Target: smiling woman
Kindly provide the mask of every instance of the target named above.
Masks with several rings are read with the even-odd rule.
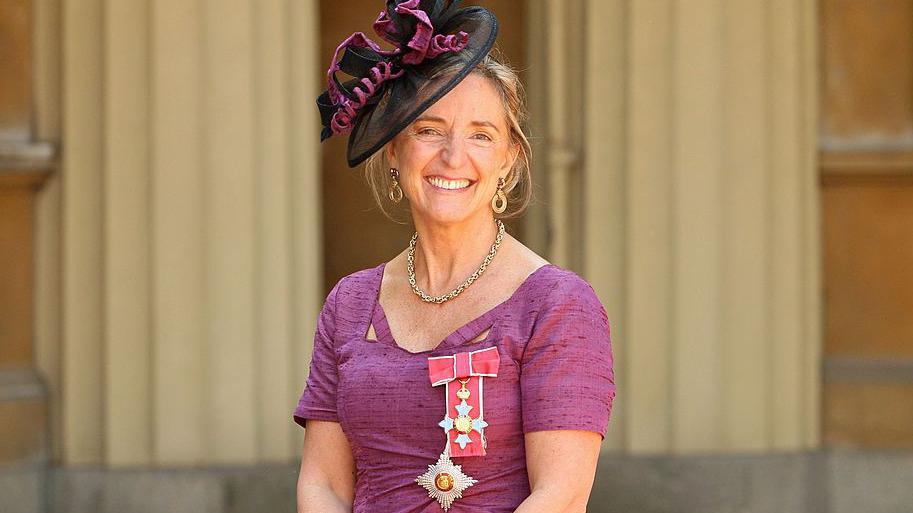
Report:
[[[385,51],[358,32],[339,46],[328,74],[328,91],[318,99],[327,136],[349,134],[347,158],[351,167],[367,160],[367,177],[379,205],[407,200],[415,232],[407,248],[389,261],[346,275],[334,285],[319,315],[308,381],[292,417],[306,429],[298,488],[299,512],[520,512],[584,511],[592,486],[601,441],[605,435],[615,393],[612,350],[607,313],[592,287],[577,274],[545,260],[508,233],[501,218],[521,215],[530,200],[530,146],[522,128],[525,120],[521,85],[515,72],[490,55],[498,23],[490,12],[477,6],[458,10],[456,3],[430,0],[390,0],[373,27],[397,48]],[[340,69],[356,77],[347,83],[336,78]]]
[[[528,115],[525,107],[524,90],[518,75],[512,68],[495,57],[493,51],[482,59],[468,78],[479,83],[478,77],[483,77],[496,92],[499,106],[491,106],[483,111],[497,119],[503,119],[503,124],[493,120],[472,120],[470,128],[480,129],[474,136],[477,140],[507,140],[514,150],[519,149],[511,170],[505,178],[503,190],[506,196],[506,210],[498,214],[497,218],[506,219],[520,217],[526,210],[532,200],[531,173],[530,163],[532,156],[531,146],[524,129]],[[393,221],[390,196],[388,192],[390,162],[386,151],[378,151],[368,158],[365,168],[365,176],[377,204],[383,214]],[[444,136],[437,128],[447,122],[444,118],[432,114],[433,106],[410,126],[410,131],[426,130],[427,134],[420,134],[427,138]],[[457,65],[439,70],[436,81],[459,72]],[[468,97],[469,105],[475,105],[474,97]],[[428,128],[422,124],[432,124]]]
[[[487,78],[474,73],[468,76],[451,91],[432,106],[408,128],[396,136],[385,148],[386,161],[393,167],[401,170],[401,186],[414,214],[433,217],[439,223],[461,222],[469,214],[485,212],[481,207],[490,202],[498,187],[499,178],[507,181],[506,177],[512,172],[520,149],[509,137],[506,116],[495,87]]]

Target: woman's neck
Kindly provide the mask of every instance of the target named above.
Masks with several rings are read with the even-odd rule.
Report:
[[[414,258],[416,282],[421,289],[430,295],[446,294],[455,288],[477,269],[488,254],[497,234],[497,225],[491,216],[479,216],[459,223],[447,224],[432,223],[416,220],[416,229],[418,236]]]

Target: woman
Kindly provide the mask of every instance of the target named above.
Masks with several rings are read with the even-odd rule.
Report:
[[[374,25],[379,35],[396,46],[387,52],[358,32],[340,45],[329,71],[328,90],[319,100],[325,127],[323,137],[349,133],[348,160],[353,167],[368,159],[369,181],[376,190],[389,168],[388,192],[391,202],[407,199],[416,231],[407,249],[388,262],[345,276],[331,289],[319,316],[308,380],[293,418],[306,429],[297,493],[299,512],[584,512],[592,486],[600,444],[605,434],[615,390],[607,314],[591,286],[576,274],[546,261],[505,232],[500,218],[520,213],[530,199],[529,146],[521,127],[523,109],[517,75],[489,55],[498,26],[493,14],[479,7],[460,9],[441,1],[390,0]],[[357,78],[345,85],[335,80],[339,69]]]

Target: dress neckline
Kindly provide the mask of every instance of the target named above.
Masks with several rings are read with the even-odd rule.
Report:
[[[386,314],[379,300],[380,291],[387,262],[383,262],[378,266],[374,282],[374,304],[373,311],[369,325],[373,324],[378,342],[386,343],[405,353],[413,355],[422,355],[431,353],[453,345],[459,345],[467,342],[469,338],[478,335],[482,327],[499,311],[515,301],[521,294],[545,268],[557,266],[552,263],[543,264],[531,272],[509,297],[453,331],[432,348],[420,351],[411,351],[399,345],[392,334]],[[490,331],[485,338],[476,343],[482,343],[494,337],[497,326],[493,324]]]

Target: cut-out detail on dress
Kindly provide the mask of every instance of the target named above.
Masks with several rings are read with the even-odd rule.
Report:
[[[369,325],[368,331],[365,337],[366,340],[374,341],[378,341],[377,336],[374,328],[373,323]]]
[[[473,339],[467,342],[466,343],[466,344],[470,344],[478,342],[484,340],[489,334],[492,328],[490,325],[488,328],[483,331],[483,332]]]

